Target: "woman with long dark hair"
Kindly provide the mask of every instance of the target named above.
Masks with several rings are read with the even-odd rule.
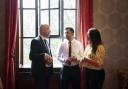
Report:
[[[82,60],[80,64],[82,66],[80,67],[85,67],[85,73],[86,83],[87,89],[102,89],[102,86],[105,78],[105,74],[103,66],[104,65],[105,49],[105,48],[102,42],[100,32],[95,28],[90,28],[88,31],[88,36],[87,34],[88,40],[88,44],[85,49],[84,55],[84,59]]]

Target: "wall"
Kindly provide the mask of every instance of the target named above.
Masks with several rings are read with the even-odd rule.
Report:
[[[100,30],[106,49],[105,67],[106,75],[106,79],[104,85],[104,89],[119,89],[118,79],[117,76],[116,71],[119,70],[128,69],[128,65],[127,67],[128,61],[128,37],[127,39],[128,35],[127,36],[128,32],[128,0],[93,0],[94,2],[93,1],[94,19],[94,26]]]
[[[0,77],[1,75],[3,80],[4,72],[4,57],[5,53],[4,55],[5,51],[5,48],[4,50],[5,45],[5,41],[4,37],[5,39],[4,33],[5,35],[5,17],[4,19],[5,15],[5,6],[4,8],[5,4],[4,6],[4,0],[1,0],[0,3]]]

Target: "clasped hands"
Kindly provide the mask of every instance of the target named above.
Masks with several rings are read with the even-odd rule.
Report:
[[[45,59],[48,64],[49,64],[53,63],[53,59],[49,54],[45,53]]]
[[[70,62],[77,61],[77,58],[74,56],[70,57],[67,57],[69,58],[65,60],[65,63],[69,65],[72,63]]]

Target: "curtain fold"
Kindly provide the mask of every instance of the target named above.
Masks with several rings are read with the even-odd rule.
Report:
[[[88,29],[92,27],[93,25],[93,0],[78,0],[78,24],[79,34],[78,35],[80,40],[84,46],[84,49],[87,43],[87,33]],[[85,78],[85,71],[84,70],[86,69],[82,68],[81,71],[81,89],[86,89],[86,85],[85,84],[86,80],[84,80]]]
[[[83,44],[84,46],[85,47],[87,43],[87,37],[86,37],[88,29],[93,26],[93,0],[78,0],[79,2],[77,3],[79,3],[78,7],[79,5],[78,10],[78,24],[79,34],[79,38]]]
[[[5,78],[4,89],[15,89],[15,72],[14,63],[14,59],[15,53],[14,55],[15,50],[16,40],[17,27],[18,11],[18,0],[5,0],[5,20],[6,18],[5,25],[6,30],[5,37]]]
[[[0,78],[0,89],[3,89],[3,84],[2,83],[1,76]]]

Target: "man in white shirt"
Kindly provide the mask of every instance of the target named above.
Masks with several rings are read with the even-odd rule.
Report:
[[[61,89],[68,89],[69,85],[73,86],[72,87],[72,89],[80,89],[80,73],[79,62],[83,56],[83,47],[81,43],[77,40],[74,39],[74,29],[70,27],[67,27],[65,30],[67,31],[65,32],[67,40],[61,43],[61,44],[59,48],[58,59],[62,64],[63,66],[60,74],[61,78],[60,76],[61,82]]]

